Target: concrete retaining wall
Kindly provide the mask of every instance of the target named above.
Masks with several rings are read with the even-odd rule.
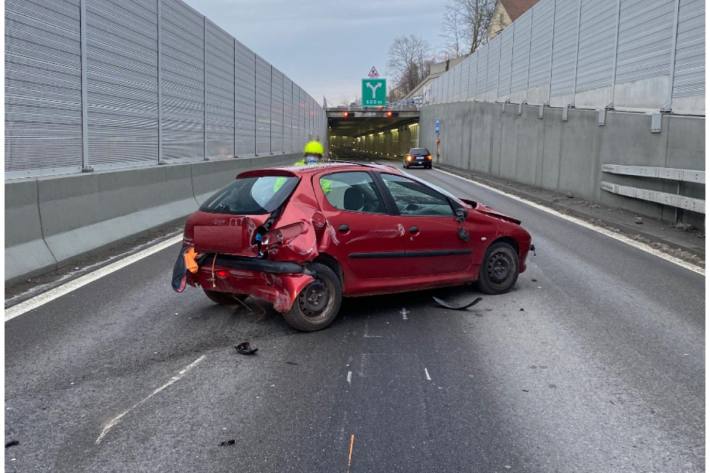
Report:
[[[649,115],[642,113],[607,111],[605,125],[598,125],[598,111],[569,109],[566,122],[561,108],[544,107],[540,116],[540,106],[476,102],[468,101],[426,106],[421,110],[420,131],[420,145],[436,152],[434,124],[438,118],[441,122],[440,163],[554,191],[567,192],[592,201],[630,210],[639,214],[668,221],[675,221],[675,208],[616,195],[599,189],[601,180],[672,193],[678,192],[677,182],[601,173],[602,164],[622,164],[705,170],[705,117],[673,115],[663,115],[661,133],[651,133]],[[684,183],[680,187],[680,194],[705,199],[704,185]],[[680,210],[682,220],[704,229],[704,215]]]
[[[170,165],[106,172],[7,181],[5,185],[6,206],[5,275],[6,282],[55,269],[81,255],[186,216],[197,209],[199,205],[215,191],[231,182],[237,173],[247,169],[292,164],[301,155],[273,156]]]

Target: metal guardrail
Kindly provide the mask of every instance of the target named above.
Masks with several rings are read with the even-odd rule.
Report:
[[[600,186],[602,190],[619,195],[647,201],[695,212],[705,214],[705,203],[704,199],[682,196],[679,192],[675,194],[625,185],[618,184],[602,181]],[[642,177],[675,181],[701,184],[705,183],[705,171],[648,166],[639,166],[606,164],[602,166],[602,171],[606,173]]]
[[[648,166],[638,166],[609,164],[605,164],[601,166],[603,172],[617,174],[644,177],[678,181],[705,184],[705,171]]]

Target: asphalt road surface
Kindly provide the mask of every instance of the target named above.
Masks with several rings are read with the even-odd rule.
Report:
[[[476,295],[471,288],[346,300],[340,317],[330,329],[312,334],[294,333],[277,314],[252,302],[253,311],[215,306],[195,288],[175,295],[168,284],[178,246],[162,251],[6,323],[6,440],[20,443],[5,450],[7,471],[113,472],[174,471],[205,472],[691,472],[704,471],[704,277],[666,261],[516,201],[436,171],[413,172],[458,195],[474,198],[521,219],[533,236],[538,251],[512,293],[488,297],[468,311],[450,311],[433,305],[432,293],[461,301]],[[232,347],[245,339],[260,348],[255,357],[239,356]]]

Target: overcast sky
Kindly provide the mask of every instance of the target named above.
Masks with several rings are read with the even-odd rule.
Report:
[[[413,33],[422,36],[436,52],[444,45],[440,35],[443,10],[446,0],[187,0],[190,5],[245,44],[295,81],[320,103],[325,95],[330,106],[352,100],[360,94],[360,79],[366,77],[371,66],[376,66],[382,76],[388,75],[386,66],[388,49],[395,36]]]

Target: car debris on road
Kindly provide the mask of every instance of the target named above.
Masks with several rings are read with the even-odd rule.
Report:
[[[249,342],[242,342],[234,347],[239,354],[246,355],[254,355],[258,351],[258,347],[252,347]]]
[[[445,301],[437,297],[433,296],[432,299],[439,305],[445,308],[453,310],[465,310],[480,302],[482,299],[482,297],[477,297],[471,301],[463,304],[452,304]]]

